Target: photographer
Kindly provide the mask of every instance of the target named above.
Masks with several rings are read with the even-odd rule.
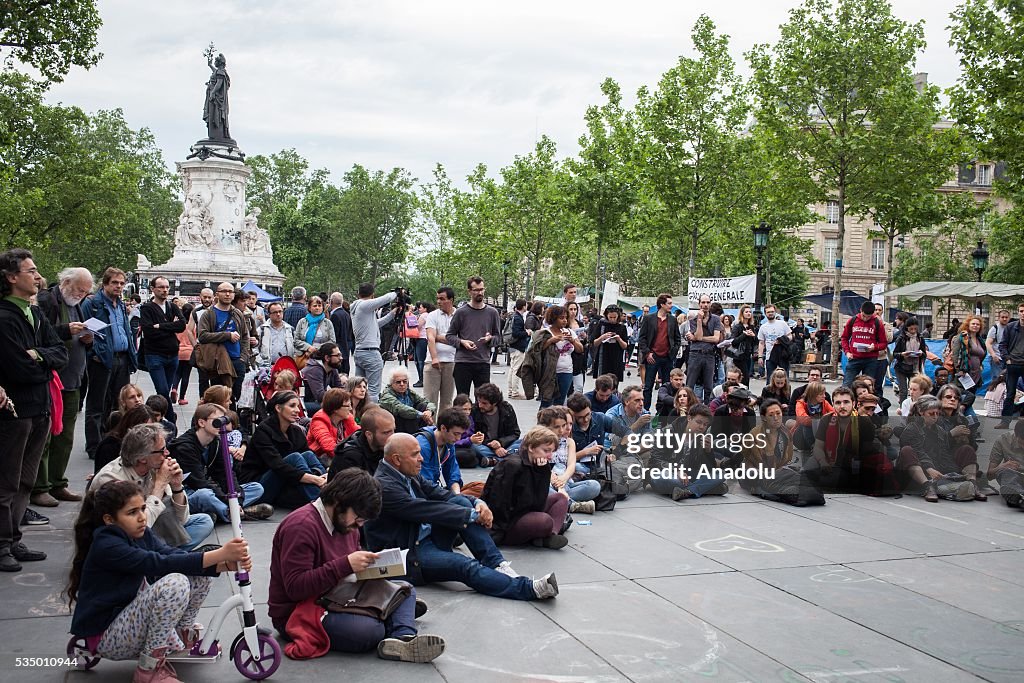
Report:
[[[355,340],[354,363],[355,375],[366,377],[370,400],[374,403],[378,402],[381,388],[381,379],[384,362],[380,352],[380,330],[394,320],[394,309],[377,319],[376,314],[377,310],[396,301],[400,295],[394,291],[373,299],[374,287],[372,283],[359,284],[357,300],[351,303],[350,312]],[[398,301],[403,307],[406,301]]]

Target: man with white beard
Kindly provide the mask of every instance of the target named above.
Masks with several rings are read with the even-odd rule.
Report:
[[[69,490],[65,472],[73,446],[74,432],[80,404],[80,390],[86,367],[86,347],[92,343],[92,333],[85,328],[81,302],[92,292],[94,281],[90,271],[84,268],[66,268],[59,273],[57,283],[39,292],[37,298],[39,308],[47,318],[68,350],[68,364],[58,374],[62,384],[63,410],[62,414],[63,430],[60,435],[52,435],[43,453],[30,499],[31,504],[46,507],[55,507],[61,502],[76,502],[82,499],[80,495]]]

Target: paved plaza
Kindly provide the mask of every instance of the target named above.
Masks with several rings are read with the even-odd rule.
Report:
[[[578,516],[569,534],[570,546],[558,551],[530,548],[504,550],[519,573],[537,576],[555,570],[562,592],[556,600],[528,603],[479,596],[455,584],[418,589],[431,608],[420,621],[421,632],[440,634],[448,641],[445,654],[430,664],[406,664],[334,653],[312,661],[285,661],[271,680],[484,682],[743,681],[922,681],[1024,681],[1024,515],[993,495],[988,502],[926,504],[920,497],[877,498],[830,494],[826,506],[800,509],[754,499],[734,485],[729,495],[677,503],[650,493],[635,494],[610,513]],[[71,529],[78,505],[41,510],[52,524],[25,530],[27,544],[50,554],[47,562],[27,564],[21,573],[0,576],[0,681],[129,681],[136,663],[103,661],[90,673],[16,666],[17,658],[63,656],[71,618],[60,597],[73,548]],[[261,624],[269,625],[266,608],[271,538],[284,510],[268,521],[245,524],[255,563],[253,582]],[[176,664],[183,681],[245,681],[225,657],[214,664]],[[80,432],[69,471],[77,491],[90,468]],[[208,623],[211,607],[226,599],[234,585],[226,576],[218,579],[199,620]],[[534,424],[535,402],[515,401],[523,429]],[[231,616],[220,635],[227,645],[241,629]],[[196,403],[194,383],[179,424],[186,424]],[[998,432],[986,429],[982,463]],[[140,372],[134,378],[150,393],[149,375]],[[216,542],[228,540],[229,528],[219,525]],[[483,478],[487,471],[467,470],[466,480]],[[507,375],[493,377],[504,388]]]

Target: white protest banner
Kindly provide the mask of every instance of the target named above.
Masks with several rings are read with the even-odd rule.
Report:
[[[601,301],[602,310],[610,305],[616,305],[619,297],[619,284],[606,279]]]
[[[708,295],[713,303],[729,304],[750,303],[754,302],[756,291],[756,275],[749,275],[727,278],[689,278],[688,297],[691,307],[697,307],[701,295]]]

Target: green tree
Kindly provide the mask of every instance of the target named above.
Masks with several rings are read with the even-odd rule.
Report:
[[[704,14],[695,23],[691,35],[697,58],[680,57],[676,65],[663,75],[653,94],[644,85],[638,92],[636,115],[639,137],[633,166],[644,181],[644,187],[665,206],[669,218],[660,227],[665,237],[676,245],[679,261],[679,281],[695,275],[698,256],[698,242],[702,235],[734,224],[733,215],[739,204],[744,188],[737,182],[743,162],[740,139],[749,111],[747,91],[742,79],[736,74],[727,36],[716,34],[714,23]]]
[[[567,160],[567,167],[572,176],[572,183],[574,208],[580,212],[595,242],[595,252],[593,278],[594,290],[599,296],[602,285],[601,271],[605,249],[614,246],[621,237],[624,224],[636,199],[635,180],[627,165],[635,139],[632,116],[622,108],[620,87],[609,77],[600,86],[606,98],[605,105],[588,107],[585,116],[587,132],[579,138],[579,158]]]
[[[781,26],[781,37],[774,46],[757,45],[749,54],[758,98],[757,122],[771,130],[782,154],[788,154],[818,186],[819,199],[836,197],[839,206],[837,259],[834,272],[833,318],[838,320],[847,207],[872,207],[885,187],[879,185],[880,174],[874,171],[899,168],[890,157],[896,140],[905,139],[920,130],[920,97],[914,87],[912,68],[917,53],[924,47],[922,23],[908,24],[895,17],[887,0],[806,0],[803,5],[790,11],[789,20]],[[839,359],[838,345],[839,325],[833,328],[833,358]]]
[[[952,43],[960,55],[961,77],[956,86],[950,90],[951,107],[956,118],[976,143],[982,158],[1000,162],[999,168],[1006,172],[996,174],[995,191],[1012,202],[1013,207],[1008,214],[993,218],[992,246],[993,260],[989,276],[1005,282],[1024,282],[1024,125],[1024,91],[1019,78],[1024,68],[1024,13],[1016,0],[966,0],[952,15]]]
[[[48,81],[62,81],[73,66],[81,66],[87,69],[98,63],[101,55],[95,51],[98,31],[102,23],[95,2],[91,0],[36,0],[29,2],[0,2],[0,58],[8,69],[14,59],[35,69]]]

